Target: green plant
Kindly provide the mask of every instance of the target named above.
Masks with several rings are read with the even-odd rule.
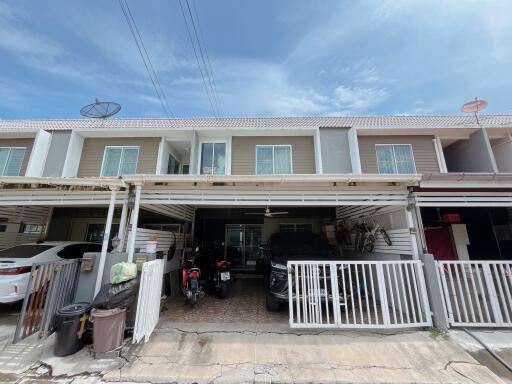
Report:
[[[439,328],[436,326],[430,326],[432,327],[427,327],[426,330],[427,331],[431,333],[432,337],[436,338],[439,337],[447,338],[448,336],[448,332]]]

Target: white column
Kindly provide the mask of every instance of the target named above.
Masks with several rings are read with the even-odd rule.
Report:
[[[139,211],[140,200],[141,190],[141,185],[136,185],[135,203],[131,214],[130,227],[130,235],[128,241],[128,245],[127,249],[128,255],[128,262],[133,262],[137,226]]]
[[[433,140],[437,159],[439,168],[440,169],[440,173],[447,173],[447,168],[441,141],[439,137],[436,136]]]
[[[48,152],[51,142],[52,135],[44,130],[40,129],[37,133],[30,153],[25,153],[25,156],[29,156],[29,159],[25,173],[25,176],[36,177],[42,176]]]
[[[321,129],[317,128],[314,135],[314,140],[315,158],[316,174],[323,174],[323,165],[322,156],[321,143],[320,130]]]
[[[119,240],[119,245],[116,251],[121,252],[122,252],[124,245],[126,233],[126,226],[128,214],[128,199],[126,199],[123,204],[122,209],[119,227],[119,230],[117,236]]]
[[[350,155],[352,166],[352,173],[357,174],[361,174],[362,172],[360,156],[358,142],[357,132],[356,128],[353,127],[348,130],[347,135],[348,133],[349,147]]]
[[[94,295],[95,297],[100,290],[102,283],[103,275],[105,263],[109,240],[115,206],[116,198],[116,189],[112,189],[111,195],[105,227],[101,252],[99,263],[98,271],[95,288]]]
[[[413,216],[411,210],[410,210],[406,208],[406,215],[407,223],[410,233],[411,242],[412,250],[412,254],[413,260],[418,260],[419,258],[418,242],[417,237],[417,232],[418,230],[414,224],[414,221]]]

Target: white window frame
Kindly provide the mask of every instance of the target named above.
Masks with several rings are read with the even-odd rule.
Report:
[[[25,150],[25,152],[22,159],[20,167],[20,169],[17,176],[19,176],[23,167],[23,162],[24,162],[27,150],[27,147],[0,147],[0,149],[7,149],[9,150],[9,154],[7,158],[7,160],[3,168],[0,173],[0,176],[4,176],[5,171],[8,165],[12,150],[21,149]]]
[[[117,176],[121,176],[120,173],[122,162],[124,151],[126,149],[137,149],[137,160],[135,168],[135,173],[136,173],[138,165],[140,152],[140,146],[124,146],[120,145],[118,146],[105,146],[104,151],[104,153],[101,167],[100,176],[103,177],[104,168],[107,150],[111,148],[121,148],[122,150],[121,156],[121,160],[119,163],[117,171]]]
[[[259,174],[258,171],[258,147],[272,147],[272,167],[273,169],[271,174],[269,175],[289,175],[293,174],[293,146],[290,144],[259,144],[255,146],[255,175],[260,175],[264,176],[269,174]],[[279,173],[275,173],[275,163],[274,159],[275,155],[275,148],[278,147],[289,147],[290,149],[289,154],[290,152],[290,173],[284,174]]]
[[[43,229],[43,225],[39,223],[23,223],[23,232],[21,233],[28,234],[37,234],[42,233]],[[33,227],[36,227],[34,231],[33,228]]]
[[[382,146],[391,146],[392,148],[393,160],[394,173],[391,174],[399,174],[397,169],[397,165],[394,146],[409,146],[411,151],[412,165],[413,163],[414,170],[414,174],[416,174],[416,167],[413,149],[412,144],[402,143],[396,143],[394,144],[375,144],[375,152],[377,165],[379,174],[384,174],[381,171],[377,153],[377,147]]]
[[[204,139],[199,141],[199,154],[197,170],[197,174],[199,175],[203,174],[208,175],[215,176],[230,175],[230,157],[231,155],[229,147],[229,141],[225,139],[217,140]],[[219,143],[225,143],[225,165],[224,174],[202,173],[201,170],[202,159],[203,149],[203,144],[207,144],[210,143],[214,144]],[[212,160],[214,157],[214,151],[213,153]]]

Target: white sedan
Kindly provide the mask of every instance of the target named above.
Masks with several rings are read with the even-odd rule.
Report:
[[[24,299],[32,266],[35,263],[48,262],[69,259],[82,258],[84,253],[89,252],[101,252],[101,244],[80,242],[41,242],[35,243],[24,244],[9,248],[0,251],[0,303],[13,303]]]

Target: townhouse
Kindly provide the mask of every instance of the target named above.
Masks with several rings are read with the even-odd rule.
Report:
[[[255,269],[259,246],[276,230],[325,230],[325,224],[336,220],[351,225],[359,220],[377,220],[390,234],[393,246],[379,242],[371,258],[414,258],[428,250],[441,258],[497,259],[510,257],[512,188],[512,118],[508,116],[482,116],[478,125],[472,116],[378,116],[372,117],[216,118],[121,120],[37,120],[0,121],[0,168],[2,172],[0,198],[0,248],[38,239],[103,241],[107,215],[112,215],[111,227],[106,230],[110,238],[119,237],[130,257],[143,248],[136,235],[138,229],[169,231],[188,234],[188,240],[224,245],[224,253],[233,252],[235,265],[241,269]],[[281,216],[264,215],[267,210],[289,212]],[[346,249],[345,257],[355,257],[350,249]],[[131,242],[126,238],[129,231],[135,233]]]

